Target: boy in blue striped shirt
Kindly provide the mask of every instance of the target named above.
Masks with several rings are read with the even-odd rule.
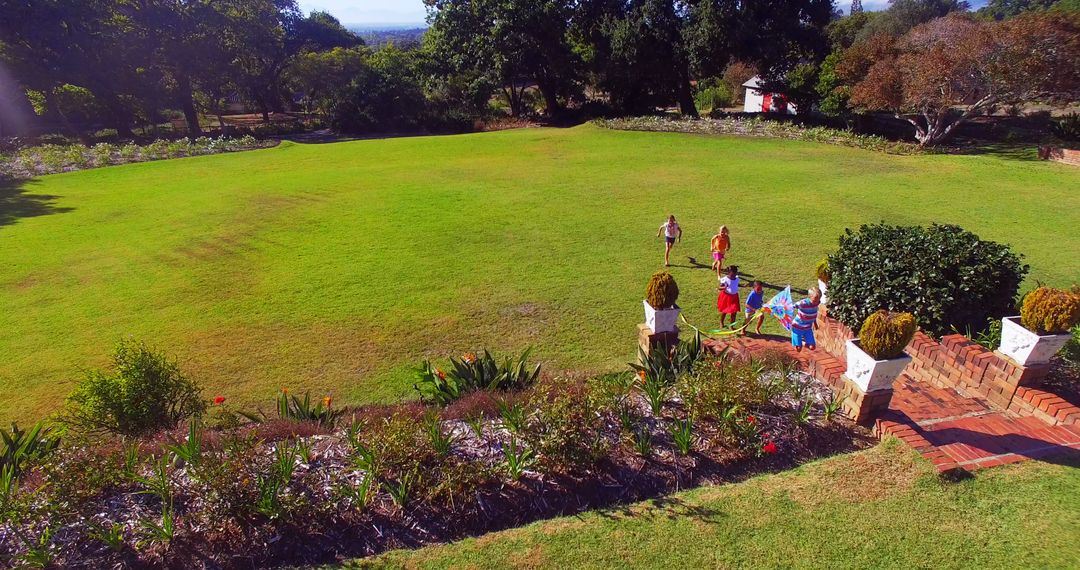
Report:
[[[813,330],[818,327],[816,320],[820,303],[821,294],[819,289],[815,287],[809,290],[809,297],[796,304],[797,313],[792,325],[792,344],[800,353],[804,345],[811,351],[816,350],[816,343]]]

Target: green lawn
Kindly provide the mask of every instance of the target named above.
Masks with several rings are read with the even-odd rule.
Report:
[[[660,264],[662,245],[654,236],[667,213],[676,213],[687,234],[675,254],[682,265],[691,254],[708,264],[708,239],[721,223],[731,227],[734,247],[730,261],[771,282],[805,287],[813,282],[813,266],[846,227],[883,220],[894,223],[953,222],[1026,253],[1034,281],[1066,286],[1080,277],[1080,169],[1054,163],[1010,160],[991,156],[891,156],[836,146],[776,140],[607,131],[586,125],[571,129],[532,129],[460,136],[361,141],[327,145],[284,144],[269,150],[131,165],[51,176],[29,182],[17,192],[0,189],[0,387],[0,422],[30,419],[57,409],[84,368],[103,365],[114,343],[125,335],[147,340],[175,354],[212,395],[221,394],[236,402],[267,402],[283,386],[333,393],[338,402],[394,401],[411,395],[411,367],[420,360],[485,346],[504,353],[533,345],[550,368],[615,369],[632,358],[645,281]],[[706,325],[715,322],[715,281],[708,270],[675,267],[689,319]]]
[[[762,476],[740,484],[701,488],[622,509],[551,520],[446,546],[390,553],[382,557],[347,565],[353,568],[807,568],[1080,568],[1080,461],[1076,458],[1056,464],[1033,462],[979,472],[974,479],[944,484],[918,455],[893,439],[869,451],[828,459],[777,475]]]

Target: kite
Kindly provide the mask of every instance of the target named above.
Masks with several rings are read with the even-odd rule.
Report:
[[[777,318],[785,329],[790,331],[797,311],[796,307],[791,295],[791,289],[790,285],[772,298],[768,303],[764,305],[763,310]]]

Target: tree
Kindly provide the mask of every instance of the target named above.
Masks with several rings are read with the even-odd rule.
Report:
[[[310,105],[311,109],[327,117],[334,115],[337,107],[347,96],[348,88],[352,80],[362,74],[368,65],[367,60],[370,56],[370,50],[365,47],[344,48],[338,47],[325,51],[312,51],[300,54],[291,60],[284,73],[286,85],[292,90],[303,93],[305,101]]]
[[[1080,15],[1065,12],[1043,12],[1024,15],[1000,22],[986,23],[967,16],[954,14],[917,26],[898,40],[892,41],[886,36],[877,36],[872,50],[858,44],[845,53],[843,67],[848,77],[862,77],[851,89],[851,104],[864,109],[888,111],[911,124],[921,145],[935,145],[949,137],[959,125],[999,104],[1014,104],[1026,101],[1054,102],[1080,99]]]
[[[423,125],[426,108],[426,101],[418,74],[416,52],[405,52],[390,44],[371,55],[349,85],[345,97],[335,108],[332,123],[335,129],[342,132],[358,133],[373,132],[399,132],[413,130]]]
[[[890,4],[888,9],[875,15],[862,27],[857,36],[859,40],[883,34],[899,37],[918,25],[946,15],[953,12],[963,12],[969,10],[969,4],[964,0],[890,0]]]
[[[980,17],[999,21],[1028,12],[1034,11],[1057,10],[1076,11],[1080,10],[1080,3],[1076,0],[991,0],[976,12]]]
[[[580,60],[571,48],[568,36],[572,7],[571,0],[425,0],[429,10],[430,29],[425,40],[427,46],[448,59],[447,71],[485,78],[489,82],[503,87],[514,115],[523,111],[523,92],[533,82],[542,95],[548,114],[557,114],[563,109],[562,101],[573,93],[580,68]]]

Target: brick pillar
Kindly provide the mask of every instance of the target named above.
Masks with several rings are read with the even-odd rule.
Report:
[[[889,406],[893,393],[893,389],[878,390],[870,392],[864,392],[852,381],[845,374],[841,379],[843,386],[841,393],[846,395],[842,406],[845,412],[854,422],[865,425],[873,423]]]
[[[656,333],[645,324],[638,324],[638,341],[639,351],[638,355],[639,363],[641,354],[651,354],[652,349],[659,346],[666,350],[678,344],[679,340],[679,332],[677,328],[674,332]]]

